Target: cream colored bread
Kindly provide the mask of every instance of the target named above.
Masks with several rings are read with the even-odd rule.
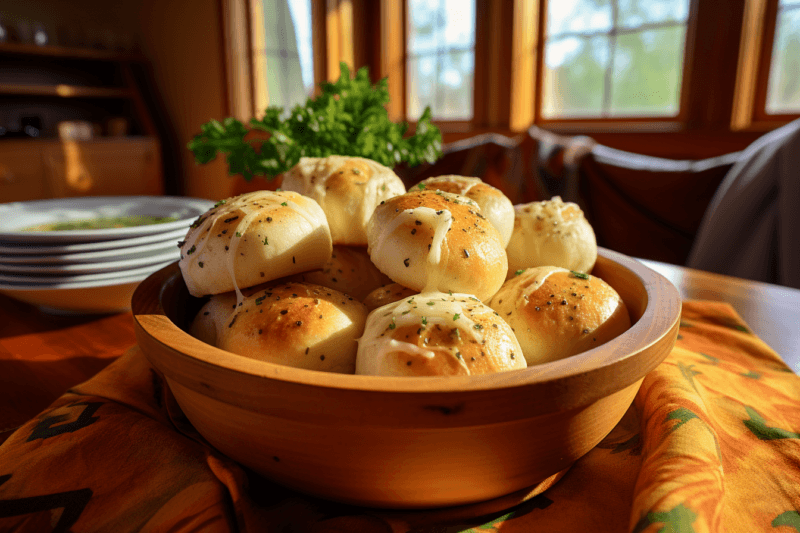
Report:
[[[331,257],[320,270],[315,270],[289,277],[291,280],[307,282],[332,288],[354,297],[361,301],[374,290],[392,281],[372,263],[366,249],[361,247],[334,245]]]
[[[508,270],[507,279],[513,277],[516,271],[530,267],[547,266],[557,266],[584,273],[591,272],[597,257],[597,245],[594,231],[577,204],[563,201],[557,196],[550,200],[519,205],[515,206],[515,213],[514,229],[507,249],[508,255]]]
[[[498,231],[484,216],[474,201],[462,196],[440,191],[414,190],[382,202],[376,209],[368,224],[369,254],[374,264],[394,281],[401,285],[420,292],[439,291],[473,294],[483,301],[489,299],[503,283],[507,269],[506,252]]]
[[[515,212],[512,202],[498,189],[484,182],[480,178],[455,175],[444,175],[425,179],[417,185],[429,190],[437,190],[449,192],[465,196],[475,201],[481,209],[481,213],[493,224],[500,234],[502,243],[504,247],[508,245],[514,226]]]
[[[361,302],[371,311],[379,307],[392,303],[419,293],[419,292],[396,283],[390,283],[374,290],[367,295]]]
[[[425,293],[416,295],[381,307],[370,312],[363,335],[360,339],[356,363],[356,374],[383,376],[458,376],[484,374],[526,368],[526,363],[520,347],[510,327],[494,311],[469,294]]]
[[[363,332],[367,311],[363,304],[352,297],[335,290],[317,285],[295,282],[287,282],[268,285],[246,297],[232,314],[227,308],[220,308],[222,323],[217,338],[216,346],[224,350],[255,359],[293,367],[330,372],[354,373],[357,348],[357,340]]]
[[[231,198],[219,203],[203,215],[191,226],[181,247],[180,268],[190,293],[193,297],[239,290],[274,279],[322,267],[330,257],[332,248],[330,232],[325,214],[314,200],[290,191],[258,191]]]
[[[526,270],[505,283],[488,304],[513,328],[529,366],[565,358],[588,350],[607,342],[630,328],[631,324],[627,308],[616,291],[604,281],[597,277],[556,267],[539,267]]]
[[[190,325],[189,334],[202,341],[213,346],[217,346],[217,340],[220,335],[226,317],[233,314],[237,304],[237,296],[235,292],[229,292],[211,296],[199,311]]]
[[[298,164],[283,175],[282,189],[299,192],[314,199],[322,208],[328,220],[334,244],[367,246],[366,225],[374,209],[381,201],[405,193],[405,187],[401,179],[390,169],[374,161],[358,157],[331,156],[324,158],[301,158]]]

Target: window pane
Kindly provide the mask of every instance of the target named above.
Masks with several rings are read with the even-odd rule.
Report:
[[[800,111],[800,9],[796,8],[779,9],[768,86],[766,110],[770,114],[793,113]]]
[[[432,105],[435,95],[435,87],[437,76],[436,72],[437,68],[437,60],[436,56],[426,56],[418,59],[410,59],[408,63],[408,78],[407,82],[408,88],[408,113],[409,117],[418,118],[422,113],[426,105]]]
[[[261,0],[263,13],[264,37],[264,49],[254,51],[256,61],[265,64],[267,91],[270,106],[280,106],[288,109],[299,103],[304,103],[306,99],[314,90],[312,37],[311,28],[311,0]]]
[[[689,0],[619,0],[619,26],[624,27],[637,27],[643,24],[649,23],[672,22],[685,22],[688,16]]]
[[[682,76],[683,43],[685,30],[683,26],[678,26],[621,35],[617,37],[613,63],[613,73],[611,87],[611,106],[608,113],[612,116],[626,115],[669,116],[677,114],[679,106],[680,83]]]
[[[474,66],[475,2],[460,0],[409,0],[408,4],[407,85],[407,116],[409,120],[417,120],[426,106],[430,106],[434,118],[448,120],[460,119],[469,120],[473,115],[473,105],[472,101]]]
[[[565,33],[591,33],[600,31],[605,32],[609,31],[613,25],[611,3],[592,0],[554,0],[547,2],[546,35],[555,36]]]
[[[438,93],[432,108],[432,113],[435,117],[448,120],[465,120],[472,117],[472,99],[473,77],[474,53],[470,52],[456,52],[442,55],[438,83]]]
[[[408,29],[408,49],[409,53],[414,54],[429,52],[434,52],[438,46],[438,33],[439,23],[437,18],[439,11],[439,2],[435,0],[409,0],[408,5],[408,16],[409,20]]]
[[[440,26],[443,36],[442,40],[445,46],[449,48],[474,48],[475,22],[475,7],[474,2],[459,0],[445,0],[442,15],[444,21],[444,25]]]
[[[548,42],[545,47],[545,66],[543,74],[542,116],[546,118],[599,116],[602,112],[605,77],[609,62],[609,38],[605,36],[587,38],[569,37]]]

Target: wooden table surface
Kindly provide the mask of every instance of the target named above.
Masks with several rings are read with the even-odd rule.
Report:
[[[649,260],[639,260],[644,264],[662,274],[676,286],[684,299],[723,301],[732,305],[737,312],[748,324],[754,333],[776,351],[796,373],[800,373],[800,290],[781,286],[711,273]]]
[[[15,428],[38,414],[67,389],[95,374],[136,343],[131,312],[110,315],[66,316],[47,314],[29,305],[0,295],[0,443]],[[708,273],[658,262],[643,260],[646,265],[661,273],[676,285],[685,299],[702,299],[729,302],[758,336],[774,349],[796,372],[800,373],[800,290]]]

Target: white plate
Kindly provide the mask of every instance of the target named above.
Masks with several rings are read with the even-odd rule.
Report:
[[[28,267],[39,265],[70,265],[111,262],[126,260],[144,259],[157,255],[162,255],[171,251],[176,252],[174,256],[179,257],[178,239],[120,249],[111,249],[94,252],[42,255],[32,255],[0,254],[0,271],[12,271],[11,265],[18,265]]]
[[[180,259],[180,250],[176,247],[171,247],[166,250],[162,250],[157,254],[134,258],[121,258],[115,261],[108,261],[81,263],[33,265],[0,263],[0,276],[7,275],[18,275],[27,274],[36,276],[50,274],[56,274],[62,276],[72,276],[80,274],[112,272],[160,263],[176,261]]]
[[[110,281],[103,281],[76,283],[64,283],[34,287],[18,287],[0,283],[0,294],[37,306],[47,312],[62,314],[90,314],[123,312],[129,310],[133,293],[140,282],[147,277],[145,274],[118,278]]]
[[[57,285],[63,283],[70,283],[104,281],[134,276],[146,276],[175,261],[171,258],[170,260],[142,267],[132,268],[118,271],[88,274],[64,275],[47,275],[21,274],[17,275],[0,273],[0,287],[27,288],[35,288],[50,285]]]
[[[209,200],[180,197],[152,196],[122,196],[118,197],[87,197],[41,200],[0,204],[0,241],[25,243],[30,242],[53,245],[80,242],[94,242],[156,234],[187,227],[195,219],[215,204]],[[125,216],[140,216],[177,217],[175,221],[158,224],[119,228],[88,230],[42,231],[21,231],[26,228],[49,223]]]
[[[48,244],[9,242],[0,240],[0,254],[7,256],[49,256],[86,253],[110,250],[128,252],[125,248],[130,248],[145,245],[163,244],[168,242],[177,244],[178,241],[183,240],[188,230],[189,222],[185,226],[176,230],[137,237],[93,242],[64,244]]]

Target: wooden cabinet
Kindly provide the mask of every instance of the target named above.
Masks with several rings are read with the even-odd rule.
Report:
[[[156,138],[143,137],[139,138],[105,139],[83,142],[73,142],[24,140],[0,142],[0,202],[22,201],[45,198],[57,198],[79,196],[159,195],[164,193],[160,148]]]
[[[140,55],[113,51],[13,43],[0,43],[0,202],[89,195],[155,195],[164,193],[161,146],[150,110],[142,94],[137,74],[145,61]],[[85,124],[91,140],[63,140],[65,123]],[[34,137],[26,136],[25,122],[33,116],[38,125]]]

